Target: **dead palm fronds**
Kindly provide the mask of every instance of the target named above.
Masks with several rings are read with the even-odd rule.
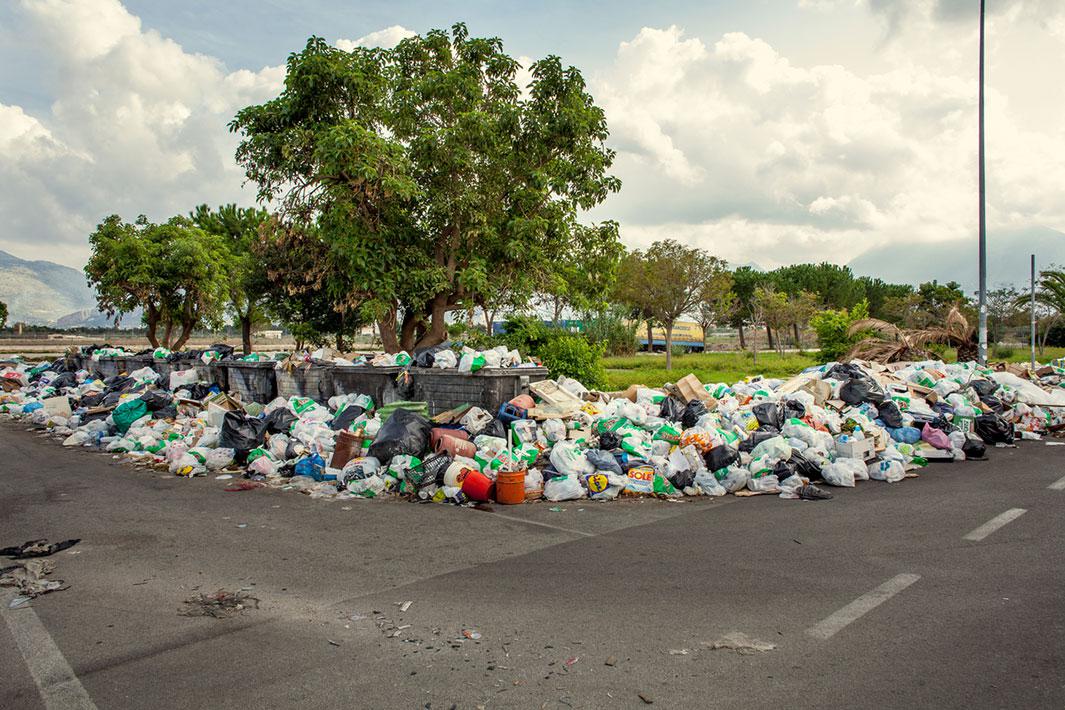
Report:
[[[975,360],[977,355],[975,330],[956,306],[950,310],[942,324],[914,330],[903,329],[889,322],[873,318],[862,319],[852,324],[848,330],[848,335],[853,336],[864,333],[869,334],[852,347],[847,357],[886,363],[930,358],[927,348],[929,344],[942,344],[957,348],[959,361]]]

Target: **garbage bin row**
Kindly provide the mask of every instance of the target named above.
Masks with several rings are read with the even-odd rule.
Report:
[[[246,402],[268,403],[277,397],[309,397],[322,404],[334,395],[367,394],[380,405],[407,400],[427,401],[431,416],[468,403],[493,411],[520,394],[527,393],[529,383],[547,379],[549,370],[539,367],[484,369],[472,374],[452,369],[407,367],[339,366],[327,363],[283,364],[280,368],[275,361],[222,360],[205,363],[199,360],[169,360],[143,356],[101,356],[95,359],[72,355],[79,366],[106,378],[148,367],[160,374],[160,383],[169,383],[171,373],[195,369],[201,382],[213,384]]]

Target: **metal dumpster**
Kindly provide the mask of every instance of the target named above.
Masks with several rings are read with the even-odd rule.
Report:
[[[548,368],[537,367],[533,368],[486,368],[471,374],[452,369],[424,368],[411,368],[413,390],[410,399],[429,402],[431,416],[467,403],[483,408],[494,415],[502,404],[521,394],[528,394],[528,384],[549,378]]]
[[[411,390],[410,383],[404,372],[405,368],[397,366],[385,367],[357,366],[341,366],[333,368],[334,395],[365,394],[371,397],[377,407],[399,401],[407,400]]]
[[[326,365],[316,364],[299,364],[288,367],[275,368],[274,372],[278,396],[285,398],[295,397],[310,397],[320,403],[325,403],[334,393],[334,381],[333,374],[335,366],[331,364]]]
[[[258,402],[265,405],[277,397],[277,382],[274,374],[275,362],[271,360],[259,362],[231,361],[222,361],[217,364],[225,367],[229,393],[238,396],[242,402]]]

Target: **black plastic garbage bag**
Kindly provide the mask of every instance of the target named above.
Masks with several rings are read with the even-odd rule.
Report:
[[[482,435],[505,439],[507,436],[507,428],[498,418],[494,418],[480,433]]]
[[[612,451],[621,447],[621,438],[617,433],[608,431],[600,434],[599,437],[599,447],[601,450]]]
[[[774,427],[765,425],[755,430],[744,440],[739,445],[739,451],[750,453],[761,442],[780,435],[780,431]]]
[[[767,425],[780,430],[781,425],[780,408],[775,402],[763,402],[752,407],[752,412],[755,416],[759,424],[764,426]]]
[[[975,420],[975,432],[986,444],[991,445],[998,443],[1012,444],[1015,438],[1014,427],[1012,423],[1008,422],[996,413],[979,415]]]
[[[697,399],[689,402],[685,407],[680,421],[683,427],[687,429],[695,427],[699,419],[707,413],[706,404],[702,401]]]
[[[263,419],[263,430],[271,434],[278,433],[288,433],[293,425],[299,418],[285,407],[281,407],[273,411]]]
[[[992,395],[985,395],[980,397],[981,402],[998,414],[1002,414],[1006,409],[1006,408],[999,398]]]
[[[735,449],[726,445],[722,445],[714,447],[703,456],[705,462],[708,470],[712,472],[725,468],[739,459],[739,452]]]
[[[886,400],[877,406],[879,417],[885,425],[891,428],[898,428],[903,426],[903,417],[896,403],[890,400]]]
[[[846,403],[852,405],[868,402],[877,405],[884,401],[885,395],[879,386],[871,378],[855,378],[846,382],[841,386],[839,397]]]
[[[806,408],[804,404],[796,400],[786,400],[783,405],[783,410],[781,416],[782,421],[792,418],[798,418],[800,419],[806,415]]]
[[[150,390],[142,395],[140,399],[145,402],[148,411],[155,412],[168,407],[172,405],[173,400],[170,394],[161,390]]]
[[[664,419],[675,422],[680,421],[683,415],[685,407],[684,403],[678,399],[670,396],[665,398],[662,402],[660,408],[659,416]]]
[[[676,472],[673,476],[669,478],[670,481],[679,491],[694,484],[695,473],[689,469],[685,469],[687,470]]]
[[[962,446],[962,450],[965,455],[966,459],[981,460],[986,458],[986,446],[980,438],[973,436],[967,436],[965,441]]]
[[[264,441],[265,421],[248,416],[240,412],[230,411],[225,414],[219,438],[219,446],[223,448],[231,448],[238,452],[245,453],[261,445]]]
[[[983,379],[973,379],[968,384],[977,394],[982,399],[983,397],[993,395],[995,391],[999,388],[999,385],[995,382]]]
[[[349,429],[351,425],[357,418],[363,414],[365,410],[361,407],[356,405],[347,405],[330,423],[330,428],[337,431]]]
[[[819,465],[805,457],[800,451],[794,451],[788,461],[796,473],[805,478],[812,481],[820,479],[822,471]]]
[[[77,387],[77,380],[75,375],[70,372],[62,372],[60,375],[53,379],[50,385],[54,387],[58,391],[65,387]]]
[[[842,381],[846,381],[850,379],[867,379],[869,376],[862,368],[857,365],[849,363],[837,363],[823,377],[830,378]]]
[[[597,471],[606,471],[614,473],[618,475],[624,475],[621,466],[613,455],[608,451],[596,449],[589,449],[586,453],[587,460],[595,467]]]
[[[451,348],[451,341],[446,341],[435,346],[420,350],[416,350],[413,355],[413,365],[420,368],[431,368],[434,364],[436,354]]]
[[[369,449],[368,454],[376,458],[383,464],[387,464],[394,456],[404,454],[417,456],[427,449],[432,423],[427,417],[405,409],[397,409],[381,427]]]

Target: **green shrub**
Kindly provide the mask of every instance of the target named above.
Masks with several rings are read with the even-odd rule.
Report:
[[[1001,360],[1006,360],[1010,358],[1014,355],[1014,349],[1011,347],[1003,345],[995,345],[992,349],[992,357]]]
[[[504,334],[500,336],[505,344],[510,348],[519,350],[523,355],[536,352],[560,331],[545,325],[538,317],[518,314],[512,314],[505,319],[503,325]]]
[[[868,318],[868,302],[863,300],[852,308],[849,312],[845,309],[835,310],[829,309],[818,312],[811,319],[810,324],[816,333],[820,350],[819,358],[823,361],[838,361],[862,338],[862,334],[848,335],[848,330],[853,323],[861,319]]]
[[[624,309],[613,308],[596,314],[587,314],[583,317],[584,329],[584,334],[588,341],[594,345],[602,346],[607,356],[621,356],[634,354],[636,349],[636,330],[639,325],[638,321],[627,322]]]
[[[574,334],[560,334],[552,338],[535,352],[550,371],[552,377],[566,376],[577,380],[590,389],[600,389],[606,385],[606,372],[600,359],[604,353],[601,346],[590,344],[584,337]]]

